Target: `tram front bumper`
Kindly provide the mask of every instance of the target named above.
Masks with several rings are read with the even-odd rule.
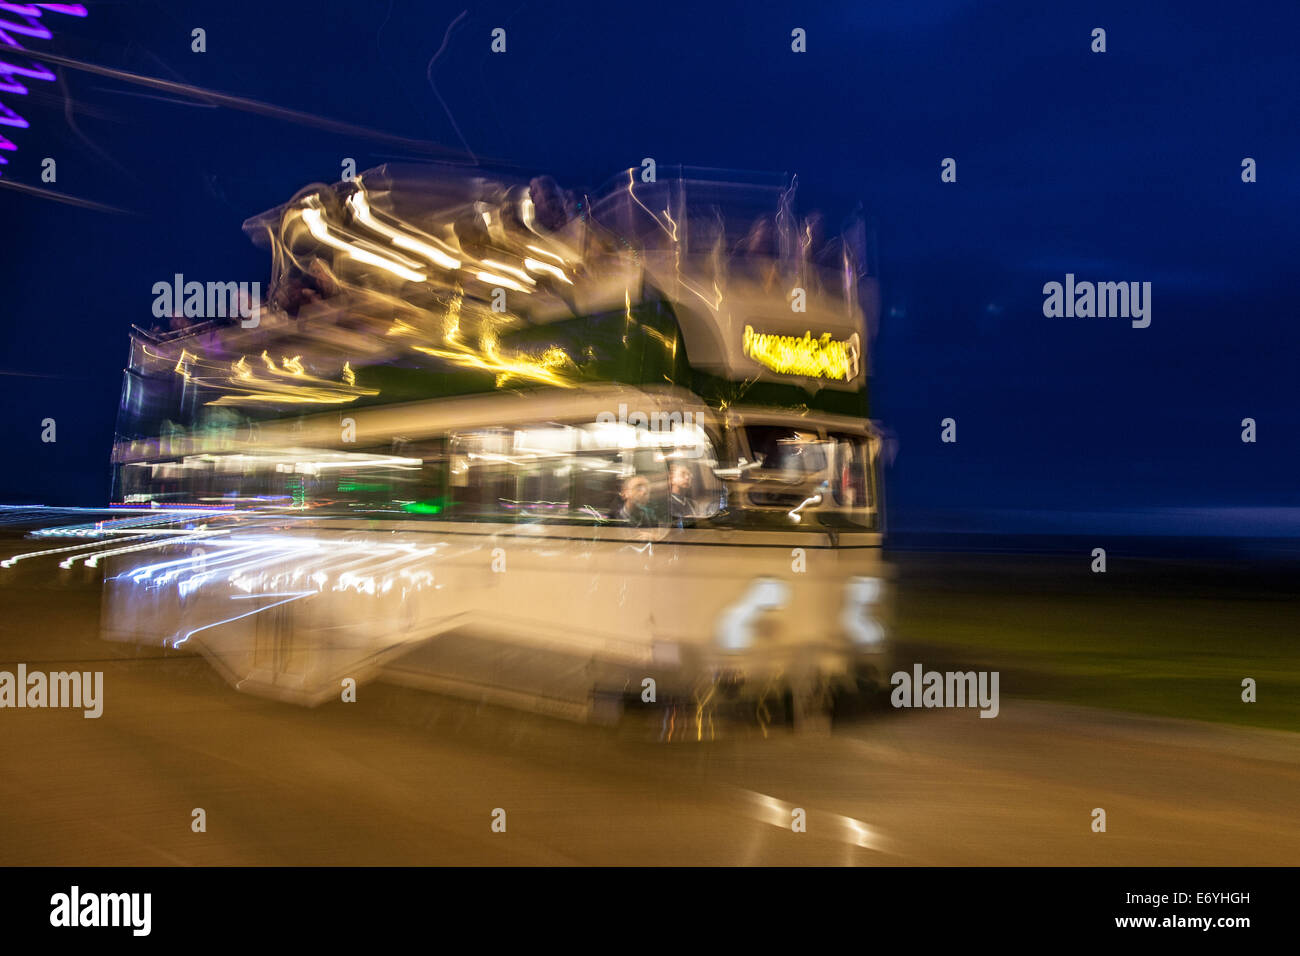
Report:
[[[737,600],[726,606],[718,616],[714,633],[714,645],[706,665],[715,681],[726,686],[769,682],[776,678],[792,683],[822,679],[851,684],[887,682],[888,644],[884,627],[875,614],[885,592],[881,580],[873,577],[855,576],[844,579],[839,609],[824,607],[811,619],[790,609],[792,589],[787,582],[771,577],[755,578]]]

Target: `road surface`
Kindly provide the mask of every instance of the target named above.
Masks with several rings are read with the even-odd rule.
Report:
[[[727,729],[716,741],[658,743],[650,723],[631,719],[616,729],[585,726],[379,684],[363,685],[357,701],[306,709],[244,695],[225,684],[200,657],[171,657],[99,640],[96,572],[29,563],[0,579],[0,670],[103,670],[104,715],[88,720],[77,710],[0,709],[0,864],[84,865],[540,864],[679,865],[1296,865],[1300,860],[1300,735],[1021,700],[1003,695],[999,717],[981,720],[976,710],[898,710],[837,725],[828,737],[798,737],[786,730]],[[1092,832],[1094,808],[1106,810],[1106,832]],[[194,809],[205,810],[206,832],[191,829]],[[492,831],[496,809],[505,810],[505,832]],[[801,809],[806,831],[791,829]]]

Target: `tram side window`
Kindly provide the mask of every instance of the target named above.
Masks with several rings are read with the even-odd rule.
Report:
[[[617,454],[609,455],[601,452],[577,454],[574,460],[575,475],[572,511],[574,517],[598,520],[607,519],[617,511],[621,504],[620,490],[623,470]]]
[[[442,516],[454,520],[611,522],[636,526],[687,526],[725,509],[725,491],[714,472],[716,453],[703,431],[697,435],[677,434],[668,443],[646,434],[629,434],[626,427],[582,423],[571,425],[548,423],[513,428],[497,427],[457,433],[449,437],[447,507]]]
[[[483,520],[500,520],[513,519],[515,512],[512,506],[516,500],[516,476],[509,459],[513,441],[513,431],[501,428],[454,434],[452,441],[448,518],[462,517]]]
[[[718,461],[711,441],[703,430],[675,429],[668,435],[611,423],[587,426],[581,432],[583,452],[578,456],[574,503],[574,514],[641,526],[693,526],[698,519],[714,516],[725,506],[725,492],[714,471]]]
[[[447,457],[445,443],[440,437],[415,441],[395,439],[388,454],[405,459],[412,463],[397,470],[391,487],[393,503],[409,514],[438,515],[444,510],[446,500]]]
[[[616,453],[610,458],[588,459],[579,475],[575,497],[575,516],[639,527],[665,526],[668,522],[668,483],[663,460],[654,453],[628,450]]]
[[[844,509],[839,519],[866,530],[878,530],[880,520],[875,481],[875,464],[871,442],[864,436],[831,432],[828,437],[835,449],[831,486],[835,504]]]
[[[573,470],[573,451],[577,440],[573,429],[563,425],[546,424],[528,426],[514,431],[512,456],[517,472],[517,512],[524,521],[553,520],[566,517],[569,513]]]
[[[624,472],[620,482],[618,507],[609,517],[633,526],[662,526],[668,523],[669,514],[668,475],[663,455],[652,449],[638,449],[624,453]]]
[[[553,520],[566,517],[570,509],[573,448],[576,441],[571,429],[561,425],[543,424],[514,428],[494,428],[458,433],[452,436],[449,473],[448,518],[460,516],[476,520]]]
[[[699,519],[710,518],[726,508],[725,489],[713,470],[717,463],[712,457],[704,457],[708,450],[700,448],[701,456],[671,458],[668,463],[669,491],[668,509],[673,524],[683,527],[690,527]]]
[[[365,447],[345,453],[323,452],[308,455],[309,460],[284,462],[283,490],[296,500],[303,499],[314,507],[347,512],[356,511],[377,512],[398,510],[399,503],[418,499],[422,494],[424,482],[418,449],[396,441],[386,445]]]
[[[628,425],[594,423],[589,421],[575,427],[577,444],[573,459],[574,469],[574,488],[571,514],[574,518],[585,521],[603,522],[611,520],[622,506],[621,487],[628,468],[625,464],[623,446],[628,438]]]
[[[874,507],[870,476],[870,447],[866,439],[861,436],[837,433],[831,433],[828,437],[833,444],[835,465],[832,474],[832,490],[836,505],[847,507],[869,509]]]
[[[668,482],[662,449],[643,443],[645,432],[630,425],[599,421],[583,423],[576,430],[580,450],[574,459],[577,467],[573,511],[574,517],[640,527],[661,526],[667,524]]]

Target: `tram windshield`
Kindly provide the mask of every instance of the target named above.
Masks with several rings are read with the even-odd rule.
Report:
[[[736,430],[736,462],[727,474],[735,480],[736,492],[732,500],[733,509],[759,512],[766,520],[760,522],[769,527],[810,527],[816,525],[878,531],[878,507],[875,491],[876,450],[869,435],[795,425],[762,423],[744,425]]]

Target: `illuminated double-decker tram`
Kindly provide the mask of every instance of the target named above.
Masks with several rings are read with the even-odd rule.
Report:
[[[471,359],[480,387],[462,375],[424,373],[440,382],[445,394],[388,403],[395,362],[349,366],[339,388],[360,393],[329,410],[285,415],[283,404],[244,417],[245,400],[223,404],[208,391],[192,407],[242,410],[236,418],[171,429],[171,441],[123,439],[115,452],[119,497],[128,504],[191,505],[230,510],[197,526],[191,538],[109,559],[105,590],[105,636],[200,650],[239,689],[315,705],[373,678],[582,719],[616,713],[625,701],[683,712],[689,735],[708,735],[711,715],[722,706],[770,720],[786,706],[797,722],[823,720],[835,688],[885,680],[887,652],[881,623],[883,511],[879,481],[880,436],[866,416],[863,306],[819,275],[800,312],[771,283],[736,270],[692,275],[690,253],[641,244],[631,283],[620,270],[623,303],[513,327],[456,299],[455,350],[445,338],[419,353],[453,366],[465,361],[465,343],[478,342]],[[197,335],[138,337],[139,369],[124,391],[146,388],[149,372],[168,373],[193,392],[206,359],[198,357]],[[227,356],[248,348],[231,330],[221,348]],[[273,348],[260,352],[269,372],[277,369]],[[680,288],[709,282],[707,297]]]

